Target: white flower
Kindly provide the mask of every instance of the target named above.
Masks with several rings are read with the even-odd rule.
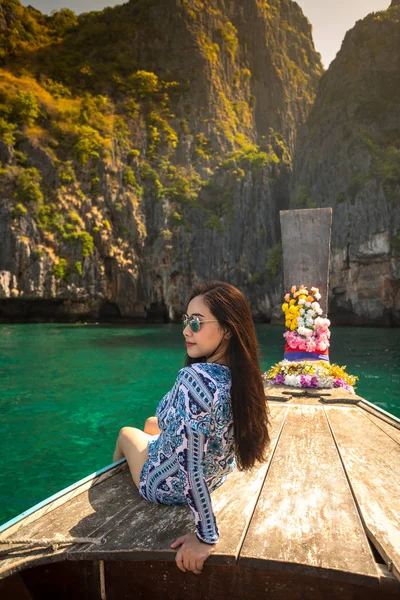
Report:
[[[320,301],[319,300],[321,299],[321,295],[318,291],[315,295],[316,300]]]
[[[311,309],[311,311],[310,309],[307,313],[307,317],[314,317],[316,315],[315,311]]]
[[[314,302],[311,305],[311,307],[316,313],[317,311],[320,307],[318,302]]]
[[[309,302],[305,302],[305,306],[309,308],[310,306],[311,308],[311,303]]]
[[[301,305],[305,304],[305,299],[299,299],[298,302],[299,305]]]
[[[303,316],[305,314],[305,310],[304,309],[300,309],[300,311],[299,311],[301,316]]]
[[[286,375],[285,378],[285,385],[296,387],[298,387],[300,383],[300,377],[296,375]]]

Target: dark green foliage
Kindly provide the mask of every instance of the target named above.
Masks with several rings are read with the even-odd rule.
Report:
[[[391,244],[393,252],[397,254],[400,254],[400,233],[398,233],[398,234],[392,237]]]
[[[351,202],[354,203],[356,197],[361,190],[365,185],[371,178],[370,172],[368,171],[359,173],[355,173],[352,177],[348,188],[347,193]]]
[[[26,92],[19,90],[13,99],[11,107],[10,117],[12,122],[30,126],[33,126],[39,115],[39,107],[35,95],[31,92]]]
[[[263,277],[262,276],[259,272],[256,272],[252,274],[248,280],[249,285],[253,286],[261,284],[263,281],[262,282]]]
[[[13,219],[19,218],[21,216],[27,213],[27,209],[23,204],[19,203],[12,209],[11,215],[12,214]]]
[[[67,260],[63,258],[60,258],[59,262],[53,266],[53,270],[54,274],[57,279],[62,279],[66,280],[68,279],[69,271]]]
[[[394,130],[386,135],[381,135],[364,134],[364,139],[369,148],[372,155],[372,164],[369,173],[369,177],[375,177],[382,182],[385,192],[393,205],[400,203],[400,130]]]
[[[34,210],[38,210],[43,202],[44,197],[40,187],[41,177],[36,168],[31,168],[27,169],[21,168],[16,180],[16,191],[13,197],[22,203],[32,206]]]
[[[261,151],[259,147],[251,144],[248,144],[239,150],[227,154],[225,158],[219,166],[223,169],[231,169],[239,166],[245,168],[253,168],[258,169],[264,167],[270,162],[279,163],[279,159],[273,150],[269,147],[269,152]]]
[[[336,198],[336,202],[339,204],[345,201],[346,199],[346,195],[344,191],[342,191],[338,193]]]
[[[68,33],[77,26],[78,22],[78,18],[76,14],[71,10],[67,8],[63,8],[57,11],[55,10],[51,11],[51,16],[47,18],[47,24],[57,35],[62,36]]]
[[[283,255],[282,242],[280,241],[276,244],[275,244],[269,252],[267,261],[266,266],[266,270],[268,279],[271,280],[282,270],[282,259]]]
[[[76,178],[74,170],[72,161],[67,161],[64,163],[60,162],[58,166],[58,172],[61,184],[69,184],[75,182]]]
[[[205,211],[207,215],[209,215],[207,219],[204,224],[204,228],[205,227],[209,229],[215,229],[221,234],[223,234],[224,230],[224,229],[219,216],[214,213],[210,211]]]
[[[294,203],[296,208],[314,208],[317,206],[316,202],[312,200],[310,191],[307,187],[303,185],[296,186],[294,197]]]
[[[94,241],[92,236],[88,232],[84,231],[77,231],[70,233],[64,233],[62,237],[64,241],[71,243],[82,243],[82,256],[83,258],[93,253],[94,245]]]
[[[13,123],[9,123],[4,117],[0,117],[0,137],[6,144],[11,145],[15,145],[15,138],[14,133],[17,126]]]
[[[82,126],[77,128],[76,141],[72,149],[74,154],[82,166],[86,165],[86,164],[90,158],[99,159],[100,155],[99,153],[102,146],[102,140],[98,131],[90,126]]]
[[[76,261],[74,264],[74,268],[76,273],[81,276],[82,276],[83,272],[83,269],[81,261]]]
[[[28,163],[28,159],[27,155],[24,152],[16,150],[14,152],[14,156],[16,161],[18,165],[23,167],[27,167]]]

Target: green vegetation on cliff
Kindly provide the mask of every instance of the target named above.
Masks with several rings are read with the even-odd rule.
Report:
[[[122,271],[128,268],[135,272],[132,255],[140,248],[161,242],[171,264],[175,234],[191,231],[193,225],[227,235],[235,217],[235,202],[245,185],[271,185],[282,176],[287,177],[291,168],[292,125],[301,120],[311,104],[322,68],[313,46],[310,27],[298,7],[288,0],[248,0],[245,20],[240,3],[204,0],[140,0],[78,16],[66,8],[47,16],[14,0],[4,0],[0,6],[0,22],[6,25],[0,48],[0,138],[9,149],[2,173],[3,187],[11,201],[15,228],[19,229],[30,217],[39,229],[40,242],[54,262],[54,276],[63,280],[83,275],[86,258],[91,255],[114,258]],[[174,36],[166,36],[166,24],[174,13]],[[254,25],[261,43],[254,47]],[[262,93],[266,88],[270,96],[267,105]],[[293,87],[295,94],[287,95],[287,87]],[[157,226],[150,221],[156,214]]]

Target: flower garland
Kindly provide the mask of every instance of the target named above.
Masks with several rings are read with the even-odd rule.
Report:
[[[282,309],[285,314],[285,325],[289,330],[283,335],[289,347],[294,350],[298,350],[306,352],[325,352],[330,345],[329,339],[331,334],[329,330],[330,322],[324,315],[318,301],[321,297],[318,288],[311,287],[311,295],[303,284],[302,284],[298,290],[295,285],[291,289],[291,293],[285,294],[285,302],[282,306]]]
[[[345,371],[346,366],[342,367],[335,364],[330,364],[323,361],[307,361],[295,362],[284,360],[273,366],[268,372],[264,373],[263,378],[265,384],[284,385],[301,388],[337,388],[341,387],[354,394],[354,386],[359,377],[348,375]]]
[[[342,388],[354,394],[354,388],[358,377],[347,374],[344,367],[329,363],[328,349],[330,345],[330,321],[323,312],[319,304],[321,297],[318,288],[311,287],[311,294],[305,286],[301,285],[298,289],[294,285],[291,289],[291,293],[286,294],[282,309],[285,314],[285,324],[288,330],[283,334],[286,341],[285,359],[275,365],[267,372],[262,375],[265,385],[283,385],[301,388]]]

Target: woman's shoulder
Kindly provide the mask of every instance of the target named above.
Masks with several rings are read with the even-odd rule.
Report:
[[[211,380],[217,387],[224,386],[229,386],[231,383],[231,372],[228,366],[216,363],[200,362],[202,363],[194,363],[181,369],[178,375],[178,379],[201,379],[202,381]]]

